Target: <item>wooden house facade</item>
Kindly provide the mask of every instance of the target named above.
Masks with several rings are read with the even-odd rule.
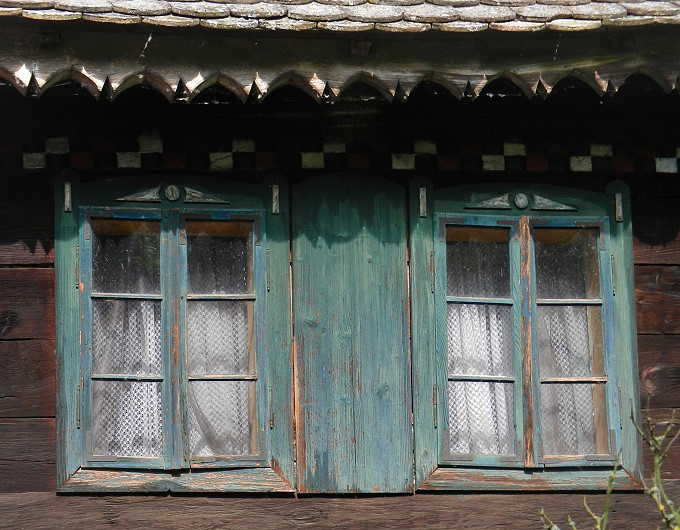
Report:
[[[559,524],[590,522],[581,500],[600,510],[613,474],[612,516],[617,526],[657,527],[660,519],[648,494],[651,456],[634,428],[647,414],[663,428],[680,402],[680,250],[679,235],[680,5],[661,1],[517,0],[326,0],[322,1],[0,0],[0,174],[3,190],[0,230],[0,463],[0,523],[3,527],[123,525],[309,527],[541,527],[541,507]],[[678,450],[672,449],[663,466],[664,485],[678,499]]]

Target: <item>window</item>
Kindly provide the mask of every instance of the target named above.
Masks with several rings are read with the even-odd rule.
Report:
[[[413,311],[417,319],[432,313],[434,340],[414,336],[414,367],[424,375],[416,383],[416,410],[430,400],[433,411],[416,420],[416,440],[421,439],[421,462],[428,460],[438,468],[428,477],[422,468],[423,487],[429,488],[582,487],[602,487],[619,456],[625,470],[617,480],[619,488],[637,485],[639,457],[631,415],[635,413],[637,398],[631,267],[632,259],[625,187],[614,184],[609,195],[525,186],[434,190],[430,274],[432,302],[419,300],[417,283],[426,279],[422,273],[412,273],[416,296]],[[422,199],[415,234],[429,223]],[[435,369],[425,370],[421,365],[430,362],[425,347],[436,357]],[[412,246],[412,261],[428,247],[421,242]]]
[[[279,462],[292,462],[290,446],[280,440],[290,432],[290,416],[275,399],[290,395],[290,370],[274,393],[269,377],[289,354],[288,349],[268,346],[268,340],[286,332],[284,327],[277,328],[277,315],[267,323],[267,307],[286,304],[287,283],[272,291],[272,258],[277,261],[273,270],[287,273],[278,261],[285,253],[267,238],[268,221],[280,230],[282,224],[263,208],[267,187],[236,188],[229,193],[207,192],[192,185],[163,184],[123,194],[124,182],[66,186],[65,201],[59,206],[58,261],[60,320],[64,327],[60,333],[60,408],[60,434],[70,442],[60,444],[60,467],[71,468],[59,477],[61,490],[239,490],[291,491],[290,473]],[[65,288],[66,280],[77,287],[75,297]],[[75,389],[62,381],[75,379]]]

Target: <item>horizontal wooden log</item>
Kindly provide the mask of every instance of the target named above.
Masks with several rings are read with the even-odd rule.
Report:
[[[37,181],[19,173],[3,173],[3,183],[5,192],[0,199],[0,265],[40,265],[54,263],[54,217],[53,212],[54,194],[50,181]]]
[[[54,340],[54,270],[47,268],[10,268],[0,270],[0,340],[19,339],[33,339],[37,338]]]
[[[672,438],[680,429],[680,414],[676,413],[673,409],[653,409],[648,411],[643,411],[643,416],[650,418],[650,425],[653,426],[653,433],[658,436],[664,433],[669,426],[671,426],[667,439],[667,443],[663,445],[668,449],[667,455],[661,467],[661,476],[665,479],[671,479],[680,477],[680,445],[677,441],[669,445]],[[643,460],[644,476],[648,478],[652,476],[653,470],[653,460],[652,453],[648,446],[643,441]],[[644,419],[641,423],[641,428],[646,431],[649,428],[647,423]]]
[[[651,245],[643,242],[635,237],[633,243],[634,257],[634,262],[637,264],[676,265],[680,265],[680,236],[665,244]]]
[[[637,324],[638,334],[680,334],[680,266],[635,266],[635,289]]]
[[[55,443],[55,419],[0,419],[0,492],[54,491],[56,486]],[[0,521],[0,527],[4,526]]]
[[[52,220],[52,210],[36,209],[24,209],[20,211],[11,211],[0,214],[0,265],[33,265],[52,264],[54,260],[54,232]]]
[[[638,340],[638,357],[640,380],[641,406],[645,407],[649,396],[649,403],[652,408],[680,408],[680,336],[668,335],[639,335]]]
[[[50,417],[55,415],[55,349],[53,340],[38,339],[23,341],[0,341],[0,365],[3,371],[3,375],[0,379],[0,417]]]
[[[254,525],[261,528],[372,528],[376,526],[394,528],[541,528],[540,508],[544,508],[556,524],[567,527],[567,517],[571,516],[580,528],[591,528],[593,522],[584,510],[582,494],[504,495],[482,494],[419,494],[412,496],[366,497],[353,498],[341,497],[255,497],[117,496],[57,496],[51,493],[0,494],[0,527],[65,527],[90,528],[106,525],[177,528],[196,527],[250,527]],[[663,525],[652,500],[643,493],[613,494],[610,525],[615,528],[653,528]],[[595,513],[602,513],[605,498],[603,494],[588,494],[587,503]],[[668,480],[667,488],[672,498],[680,498],[680,483]]]

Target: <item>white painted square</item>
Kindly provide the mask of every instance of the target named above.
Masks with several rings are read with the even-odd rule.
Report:
[[[601,144],[591,144],[590,148],[590,152],[591,156],[604,157],[613,157],[613,149],[611,145]]]
[[[504,143],[504,156],[526,156],[526,149],[524,144],[518,143]]]
[[[482,155],[482,163],[484,171],[505,171],[505,155]]]
[[[411,170],[415,169],[415,154],[392,154],[392,169],[397,170]]]
[[[212,170],[224,170],[233,169],[233,152],[209,152],[210,168]]]
[[[58,137],[54,138],[47,138],[45,145],[45,152],[51,154],[67,154],[70,152],[70,148],[68,139],[64,137]]]
[[[117,160],[117,164],[118,168],[141,168],[141,152],[116,152]]]
[[[302,168],[309,169],[317,169],[324,168],[325,165],[324,160],[324,153],[318,152],[301,152],[301,162]]]
[[[344,142],[327,142],[329,143],[324,143],[323,150],[324,153],[346,153],[346,146]]]
[[[423,140],[419,140],[414,142],[414,150],[415,154],[419,154],[436,155],[437,153],[437,147],[436,142]]]
[[[254,153],[256,150],[255,141],[251,139],[234,139],[232,145],[232,152]]]
[[[23,153],[23,169],[42,169],[46,167],[45,153]]]
[[[677,158],[663,157],[657,157],[655,159],[656,173],[678,173],[678,167]]]
[[[572,172],[592,172],[592,160],[591,156],[571,156],[570,159],[570,168]]]

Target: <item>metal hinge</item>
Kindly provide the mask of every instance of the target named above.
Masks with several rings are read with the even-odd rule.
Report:
[[[419,187],[419,215],[422,219],[427,216],[427,188],[423,187]]]
[[[273,399],[273,395],[272,386],[270,385],[268,386],[269,400],[269,426],[270,430],[275,428],[274,427],[274,418]]]
[[[612,295],[616,297],[615,284],[616,280],[615,265],[615,259],[613,254],[611,254],[611,264],[612,284]]]
[[[431,293],[434,293],[435,289],[435,268],[434,251],[430,251],[430,281]]]
[[[280,212],[280,189],[278,184],[274,184],[270,187],[272,188],[272,214],[277,216]]]
[[[79,245],[76,245],[76,267],[75,271],[76,279],[76,284],[75,286],[76,290],[80,290],[80,250]]]
[[[434,424],[434,428],[437,429],[438,427],[438,398],[437,387],[436,382],[433,386],[433,402]]]
[[[623,204],[622,193],[618,192],[619,193],[615,193],[615,218],[616,222],[623,222]]]
[[[72,212],[72,197],[71,182],[64,182],[64,212]]]
[[[269,250],[267,247],[265,252],[266,256],[266,289],[269,293],[271,286],[270,262],[270,257]]]

